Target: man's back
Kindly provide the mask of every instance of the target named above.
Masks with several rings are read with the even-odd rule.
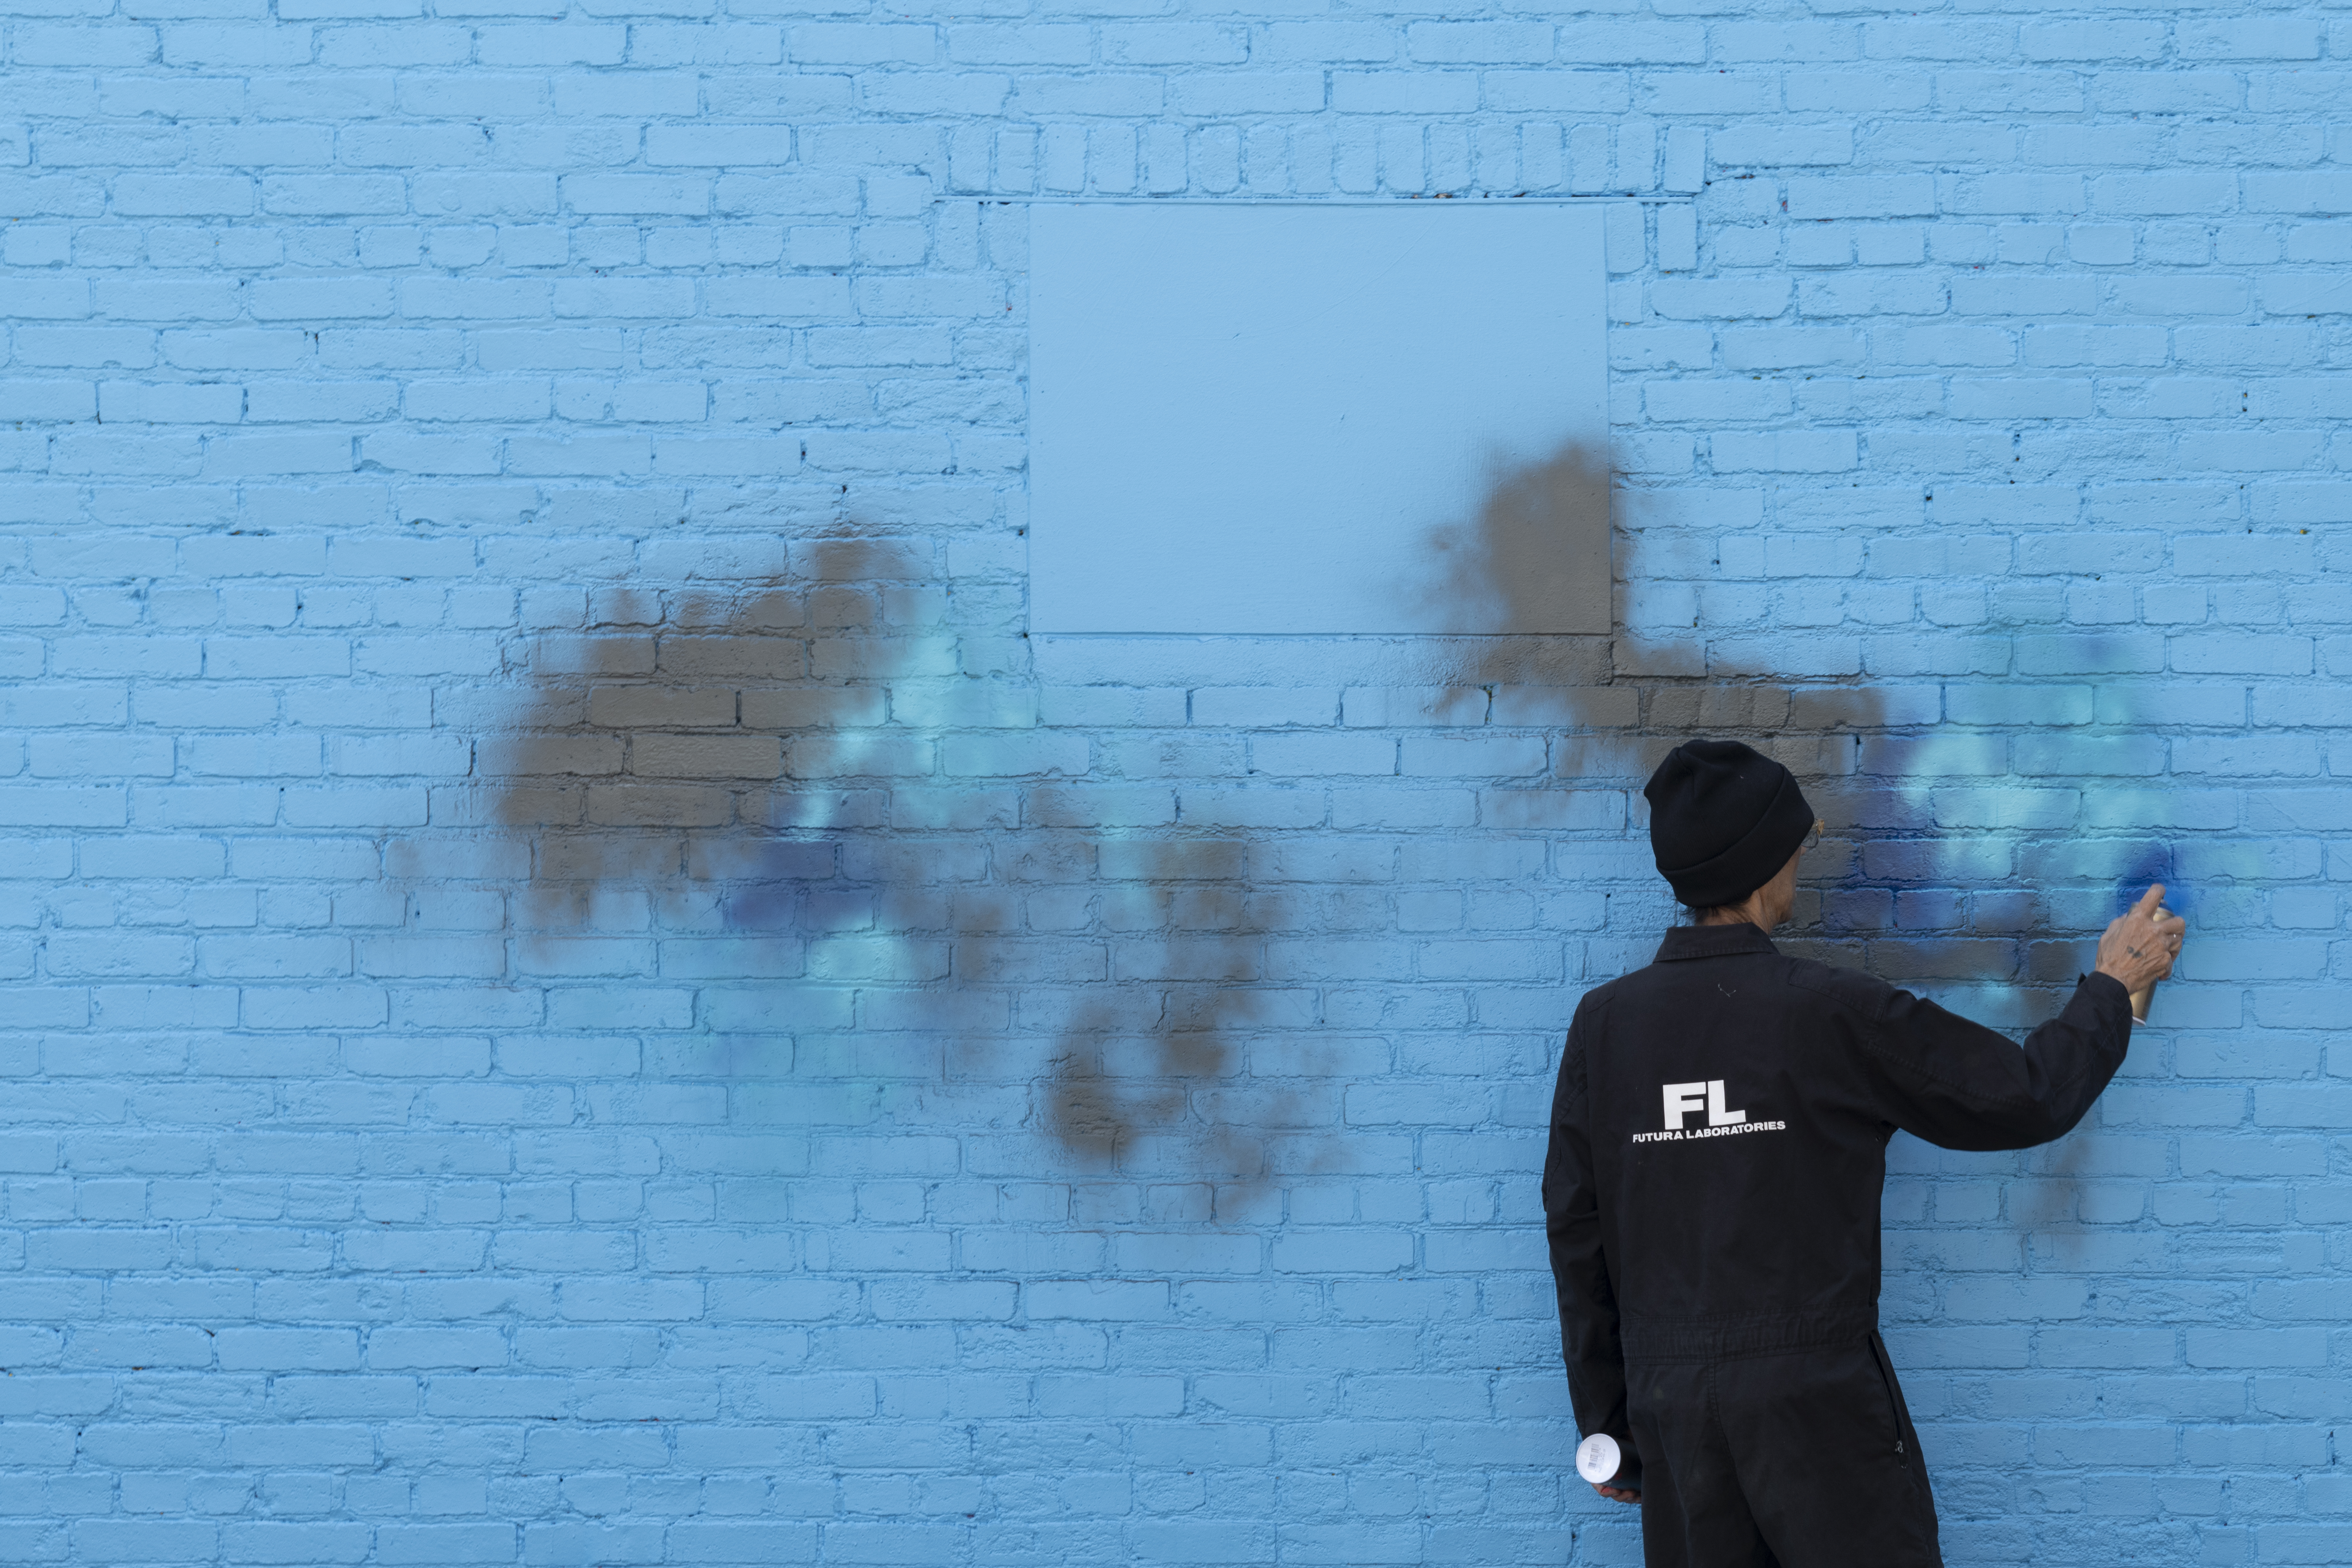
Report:
[[[1879,1199],[1889,1127],[1860,1084],[1849,1018],[1820,984],[1822,966],[1778,955],[1761,932],[1745,924],[1676,930],[1655,963],[1591,993],[1579,1012],[1572,1037],[1602,1233],[1632,1355],[1651,1341],[1777,1342],[1826,1331],[1855,1337],[1874,1326],[1878,1275]]]

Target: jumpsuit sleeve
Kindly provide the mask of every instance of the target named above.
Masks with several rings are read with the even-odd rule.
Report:
[[[1638,1490],[1643,1468],[1628,1418],[1618,1307],[1604,1253],[1585,1105],[1583,1045],[1586,1016],[1580,1008],[1568,1038],[1555,1095],[1542,1186],[1550,1262],[1555,1280],[1563,1352],[1574,1415],[1582,1435],[1610,1435],[1621,1447],[1622,1465],[1612,1485]]]
[[[1975,1151],[2021,1149],[2054,1140],[2075,1127],[2120,1067],[2129,1042],[2131,1021],[2127,991],[2111,975],[2084,974],[2061,1014],[2028,1034],[2021,1049],[2006,1037],[1900,989],[1881,986],[1864,1006],[1862,1039],[1881,1113],[1887,1121],[1942,1148]]]

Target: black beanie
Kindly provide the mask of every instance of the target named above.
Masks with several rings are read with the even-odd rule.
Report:
[[[1661,763],[1643,790],[1651,809],[1650,833],[1657,868],[1683,905],[1700,909],[1738,903],[1773,878],[1811,832],[1815,816],[1787,768],[1738,742],[1693,740],[1675,749]]]

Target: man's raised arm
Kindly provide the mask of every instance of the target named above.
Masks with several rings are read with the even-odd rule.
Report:
[[[2122,1064],[2132,1023],[2130,994],[2169,975],[2186,922],[2161,910],[2159,885],[2151,887],[2135,908],[2112,922],[2100,942],[2095,971],[2083,978],[2061,1014],[2032,1031],[2020,1049],[2006,1037],[1902,990],[1878,989],[1862,1022],[1864,1046],[1877,1070],[1879,1104],[1887,1120],[1929,1142],[1953,1149],[1989,1150],[2031,1147],[2061,1137],[2077,1124]]]

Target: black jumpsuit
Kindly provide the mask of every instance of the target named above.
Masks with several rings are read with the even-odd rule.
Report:
[[[1935,1511],[1915,1432],[1877,1330],[1884,1150],[1898,1127],[1943,1148],[1995,1151],[2047,1142],[2074,1127],[2122,1063],[2131,1027],[2126,991],[2109,975],[2084,975],[2061,1015],[2015,1043],[1874,977],[1780,954],[1757,927],[1743,923],[1673,930],[1650,966],[1589,993],[1577,1009],[1559,1076],[1542,1193],[1573,1409],[1581,1431],[1614,1436],[1624,1458],[1614,1485],[1639,1489],[1647,1568],[1808,1568],[1847,1563],[1897,1568],[1940,1564]]]

